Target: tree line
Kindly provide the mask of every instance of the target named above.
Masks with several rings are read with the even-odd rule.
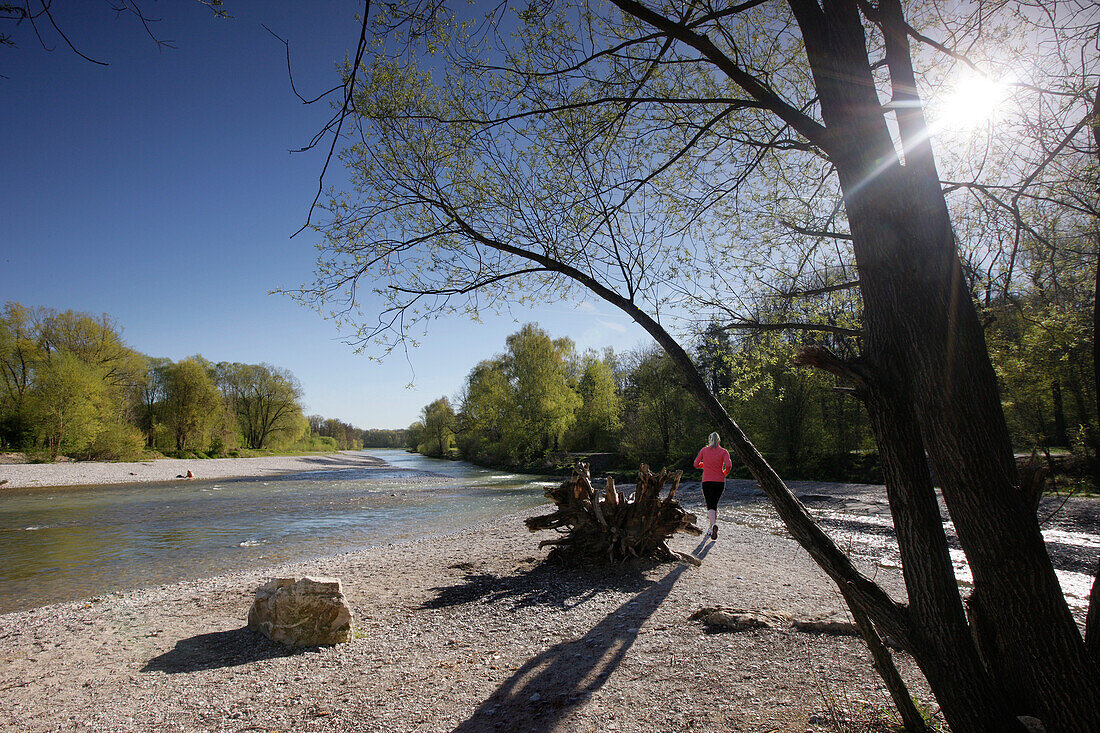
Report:
[[[713,428],[690,393],[676,367],[664,352],[653,345],[617,354],[612,350],[578,352],[570,338],[554,338],[536,324],[527,324],[506,339],[505,352],[479,363],[469,372],[454,402],[444,396],[427,405],[407,432],[409,449],[433,456],[455,455],[480,464],[523,466],[543,464],[561,452],[601,452],[618,454],[621,465],[687,466]],[[812,372],[790,370],[786,365],[783,345],[776,339],[734,338],[714,324],[696,337],[694,352],[699,369],[722,401],[742,404],[739,413],[758,430],[763,451],[789,470],[814,475],[840,455],[869,452],[872,445],[865,416],[834,391],[829,381]]]
[[[436,457],[458,457],[487,466],[539,466],[553,464],[555,454],[583,452],[614,453],[623,468],[640,465],[687,467],[712,428],[669,356],[654,345],[616,354],[613,350],[578,352],[570,338],[554,338],[536,324],[527,324],[506,339],[504,352],[477,364],[467,375],[458,394],[428,403],[405,433],[407,449]],[[799,332],[757,328],[726,328],[713,321],[693,337],[692,358],[709,389],[756,439],[756,445],[772,465],[791,477],[882,481],[867,412],[830,374],[796,366],[795,356],[809,341]],[[991,356],[1000,381],[1002,398],[1016,450],[1061,448],[1095,469],[1097,418],[1093,378],[1091,322],[1084,305],[1092,295],[1084,273],[1061,272],[1056,288],[1035,271],[1032,289],[1010,299],[988,299],[983,305]],[[838,352],[848,337],[841,334],[832,339]]]
[[[120,328],[109,316],[31,307],[8,301],[0,312],[0,446],[55,459],[60,455],[91,460],[136,460],[148,451],[172,455],[238,456],[242,450],[317,450],[358,449],[369,443],[380,448],[402,443],[397,431],[365,431],[337,420],[303,415],[301,384],[289,370],[268,364],[213,362],[197,355],[179,361],[143,355],[123,342]]]

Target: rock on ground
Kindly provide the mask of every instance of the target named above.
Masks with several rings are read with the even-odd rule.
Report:
[[[337,578],[300,578],[273,578],[257,589],[253,603],[249,610],[247,627],[289,648],[328,646],[346,642],[350,639],[352,631],[352,615]]]

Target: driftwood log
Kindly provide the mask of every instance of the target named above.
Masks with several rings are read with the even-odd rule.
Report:
[[[550,558],[570,563],[620,561],[630,558],[651,558],[666,561],[679,559],[697,566],[701,563],[692,555],[671,551],[666,542],[676,531],[698,536],[703,532],[696,524],[696,516],[684,510],[675,496],[682,473],[665,471],[655,475],[646,464],[642,464],[634,494],[629,498],[616,489],[613,479],[609,476],[602,497],[598,495],[591,482],[588,464],[580,462],[574,469],[572,478],[555,488],[546,489],[546,495],[557,507],[551,514],[528,518],[525,522],[531,532],[552,529],[562,533],[563,537],[542,541],[538,547],[552,546]],[[671,488],[665,499],[659,498],[663,486],[671,480]]]

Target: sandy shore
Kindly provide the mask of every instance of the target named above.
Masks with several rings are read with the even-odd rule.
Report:
[[[289,565],[121,593],[0,616],[0,730],[39,731],[646,731],[740,731],[797,733],[841,730],[829,722],[834,715],[855,719],[879,718],[890,704],[861,643],[852,637],[801,632],[789,627],[711,634],[691,615],[705,607],[760,609],[806,618],[843,614],[836,590],[792,540],[731,509],[723,509],[724,532],[716,544],[678,535],[671,546],[701,556],[703,566],[642,564],[568,570],[545,566],[538,544],[547,534],[528,534],[521,519],[536,509],[452,534]],[[352,607],[357,630],[350,644],[290,654],[244,627],[254,589],[269,576],[306,574],[339,577]],[[875,578],[898,594],[901,581],[880,567]],[[909,680],[916,678],[911,661],[899,652],[898,663]],[[913,692],[927,702],[927,689],[916,683]]]
[[[196,479],[218,479],[234,477],[259,477],[288,473],[381,465],[385,462],[356,451],[329,454],[243,458],[195,459],[178,459],[164,458],[150,461],[113,463],[105,462],[80,462],[29,464],[12,463],[0,464],[0,484],[5,488],[32,487],[36,486],[49,487],[167,481],[186,476],[190,470]]]

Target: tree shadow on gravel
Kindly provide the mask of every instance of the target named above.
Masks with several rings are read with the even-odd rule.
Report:
[[[246,627],[233,630],[203,634],[180,640],[173,649],[149,660],[143,668],[143,672],[161,671],[169,674],[184,673],[238,666],[273,658],[287,656],[290,652],[283,646]]]
[[[689,566],[680,563],[657,581],[650,581],[635,570],[627,579],[628,588],[638,587],[640,591],[580,638],[561,642],[529,660],[484,701],[467,720],[454,729],[454,733],[473,733],[502,729],[539,733],[554,731],[568,714],[585,703],[601,687],[619,665],[636,639],[640,627],[656,610],[668,596],[676,582]],[[700,559],[704,558],[712,545],[701,542],[693,554]],[[594,588],[591,595],[611,586]],[[477,598],[491,599],[491,592]],[[624,590],[623,586],[613,586],[616,590]],[[537,569],[525,577],[535,576]]]
[[[644,573],[659,564],[638,562],[616,566],[611,569],[600,567],[569,567],[543,562],[527,572],[513,575],[501,575],[468,571],[462,581],[454,585],[434,588],[435,597],[421,604],[423,609],[438,609],[478,602],[494,603],[511,602],[515,608],[546,606],[568,609],[581,604],[603,591],[640,592],[650,585]],[[461,563],[451,568],[467,569]]]

